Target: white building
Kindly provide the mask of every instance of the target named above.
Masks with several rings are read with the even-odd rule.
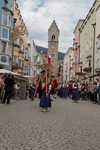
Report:
[[[96,32],[95,33],[96,43],[95,46],[96,44],[95,49],[95,71],[96,73],[100,73],[100,4],[96,11],[96,23],[95,30]]]
[[[29,55],[30,59],[30,69],[29,67],[30,76],[36,77],[36,76],[40,74],[41,68],[42,67],[40,67],[42,63],[43,65],[43,56],[42,52],[40,53],[37,52],[36,46],[34,40],[30,40],[28,44]]]

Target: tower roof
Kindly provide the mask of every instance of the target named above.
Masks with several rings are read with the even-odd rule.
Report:
[[[59,33],[58,25],[57,27],[57,25],[55,21],[54,19],[49,29],[50,31],[51,27],[52,29],[54,25],[57,29]]]

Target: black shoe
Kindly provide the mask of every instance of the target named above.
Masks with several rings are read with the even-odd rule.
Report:
[[[2,102],[3,105],[5,102]]]

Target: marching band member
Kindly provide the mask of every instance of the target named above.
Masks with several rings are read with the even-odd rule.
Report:
[[[72,100],[74,100],[74,102],[78,102],[80,98],[79,91],[79,89],[78,89],[80,85],[77,81],[76,79],[73,84],[73,89],[72,96]]]
[[[42,86],[42,90],[43,90],[40,101],[40,107],[42,107],[44,112],[47,112],[48,111],[48,107],[51,107],[51,100],[50,96],[51,86],[51,82],[48,81],[48,78],[47,80],[47,85],[46,83],[44,84],[43,82]]]
[[[36,93],[38,90],[39,96],[40,99],[43,91],[43,85],[45,84],[46,80],[46,74],[45,76],[46,71],[44,69],[43,71],[42,69],[41,74],[36,81],[36,85],[37,83],[36,88]]]
[[[52,84],[51,91],[51,95],[53,95],[53,97],[52,98],[56,98],[56,96],[58,89],[58,85],[57,78],[56,80],[54,75],[52,75],[51,78],[51,86]],[[52,99],[52,100],[53,100],[54,99]]]

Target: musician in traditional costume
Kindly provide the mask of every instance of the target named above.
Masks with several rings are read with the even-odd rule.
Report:
[[[54,75],[52,75],[51,78],[51,86],[52,84],[51,91],[51,95],[53,95],[52,99],[52,101],[54,97],[55,99],[57,94],[58,89],[58,85],[57,78],[56,80]]]
[[[46,71],[44,70],[42,70],[41,73],[40,77],[39,75],[38,78],[36,81],[36,85],[37,83],[36,88],[36,93],[38,90],[39,96],[40,99],[43,91],[43,87],[42,87],[44,83],[45,85],[46,79],[46,74],[45,76]]]
[[[30,93],[30,99],[33,100],[35,100],[33,99],[37,96],[35,94],[34,96],[36,88],[36,84],[34,80],[30,86],[29,95]]]
[[[80,85],[77,81],[76,79],[73,84],[73,89],[72,96],[72,100],[74,100],[74,102],[78,102],[80,98],[79,91],[79,87]]]
[[[48,79],[47,79],[47,83],[45,82],[46,83],[42,83],[42,93],[40,101],[40,107],[42,107],[44,112],[47,112],[48,111],[48,107],[51,107],[51,99],[50,95],[51,87],[51,82],[48,81]]]

